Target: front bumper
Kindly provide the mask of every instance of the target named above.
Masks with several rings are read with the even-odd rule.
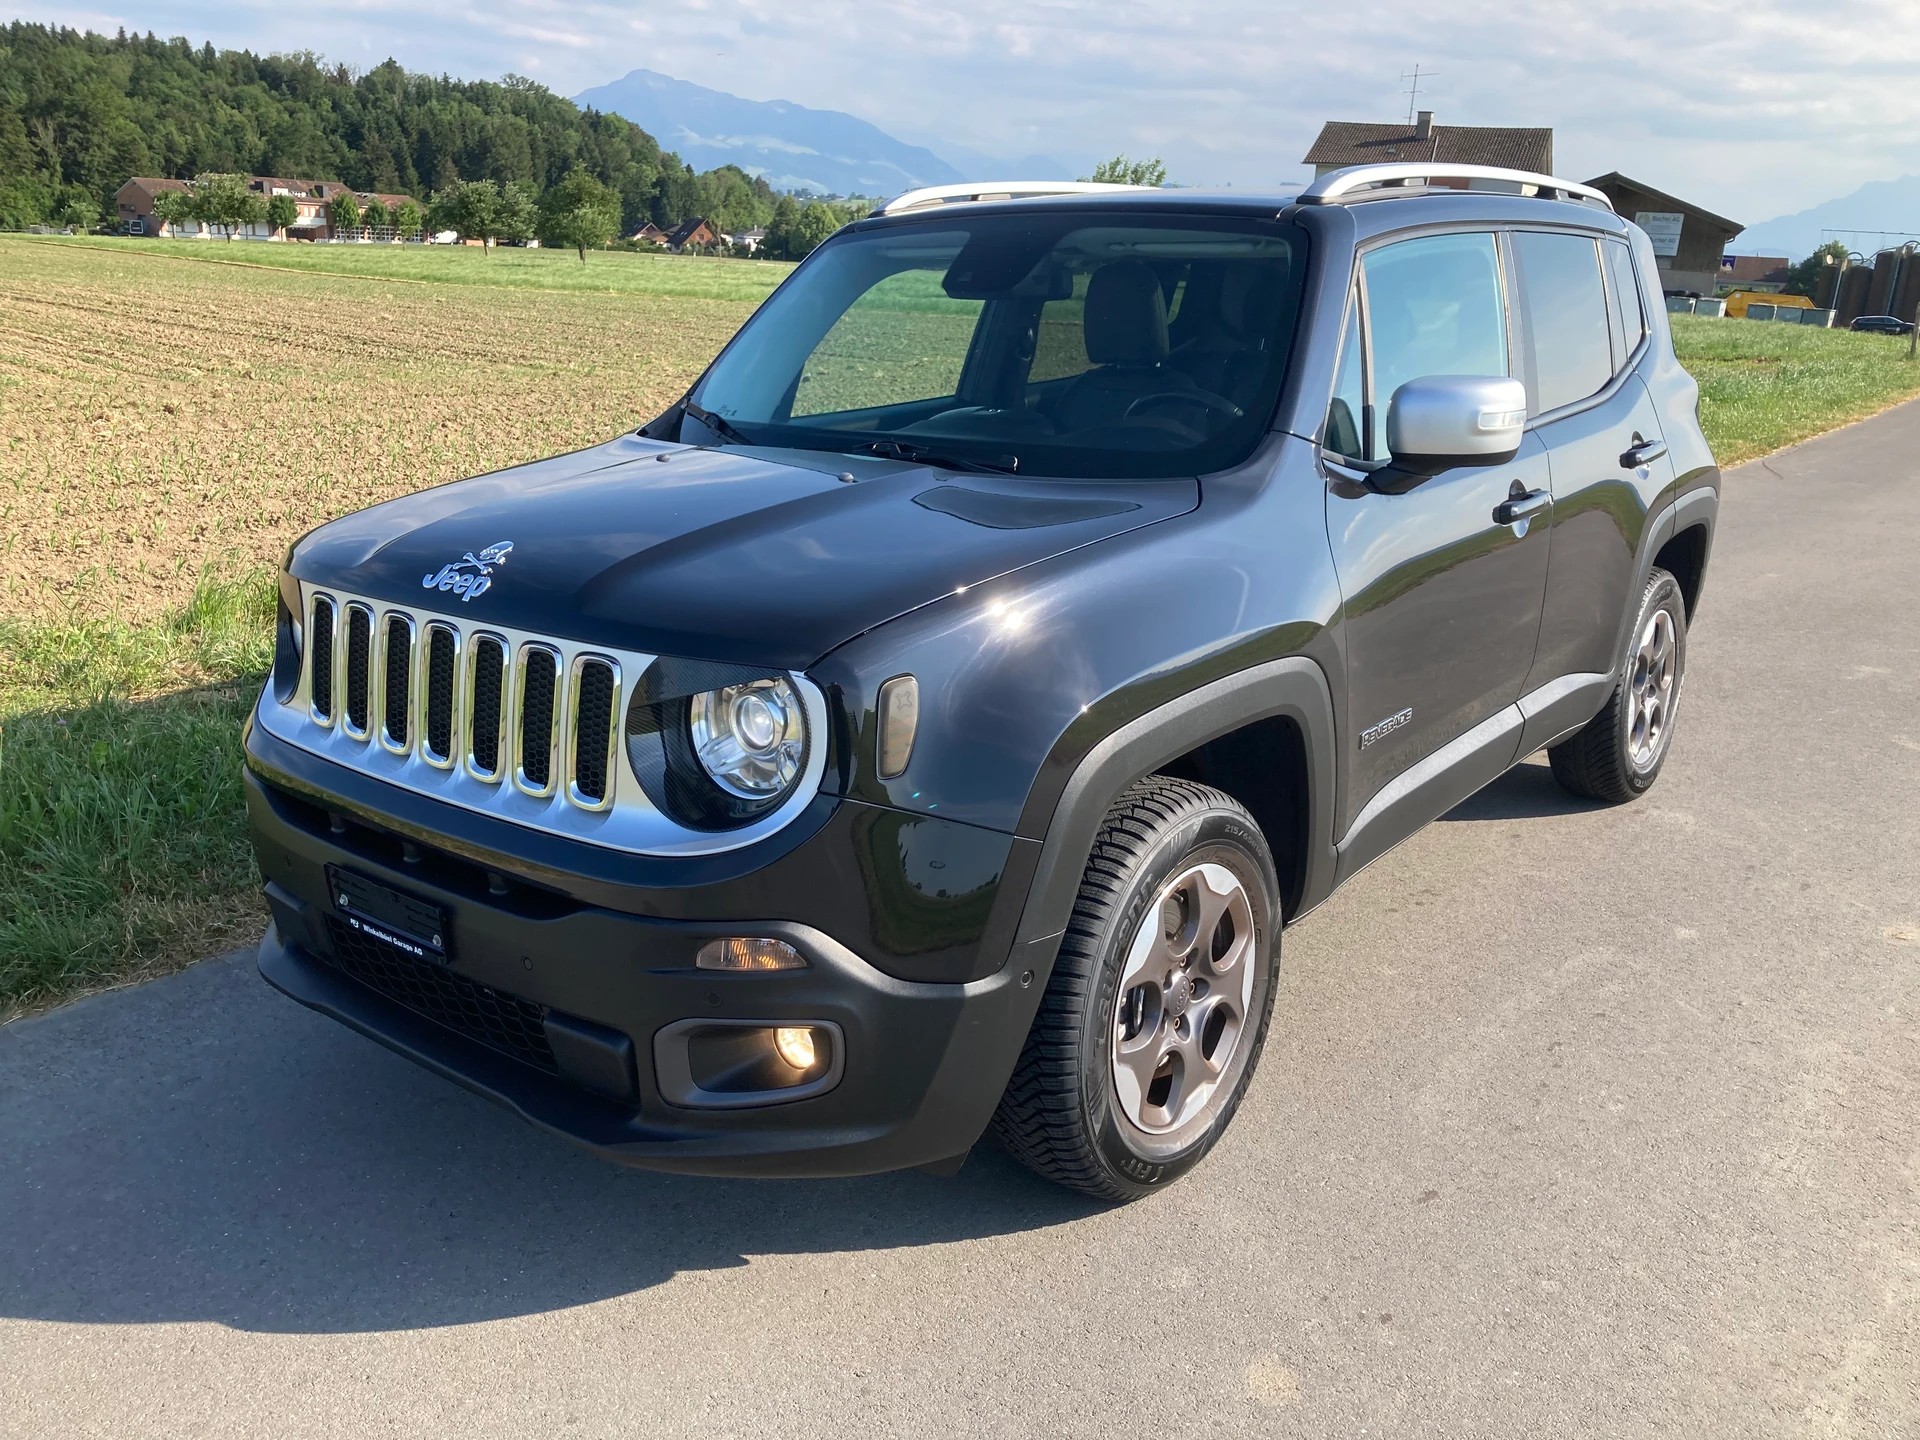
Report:
[[[245,783],[252,831],[274,920],[258,950],[261,974],[282,992],[611,1160],[653,1168],[713,1174],[835,1176],[937,1164],[964,1154],[986,1126],[1027,1032],[1047,975],[1039,956],[1002,952],[988,973],[963,981],[929,982],[886,973],[817,926],[790,920],[692,919],[635,912],[649,897],[636,891],[629,909],[594,903],[516,875],[504,857],[479,865],[470,847],[439,849],[261,777],[268,766],[255,734]],[[839,1075],[832,1087],[806,1098],[720,1109],[676,1104],[663,1091],[655,1053],[663,1032],[690,1020],[827,1025],[839,1034]],[[327,867],[334,866],[442,908],[447,919],[449,964],[384,957],[427,969],[375,975],[355,966]],[[807,969],[737,974],[695,970],[693,955],[708,938],[740,934],[783,938],[807,957]],[[750,876],[723,887],[733,905],[757,888]],[[828,823],[803,848],[830,843],[837,827]]]

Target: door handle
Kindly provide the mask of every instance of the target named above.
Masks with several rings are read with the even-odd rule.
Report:
[[[1669,448],[1663,440],[1644,441],[1636,434],[1635,444],[1620,456],[1621,468],[1636,469],[1645,466],[1667,454]]]
[[[1547,509],[1552,503],[1551,494],[1545,490],[1538,489],[1514,494],[1493,508],[1492,517],[1497,525],[1512,525],[1527,519]]]

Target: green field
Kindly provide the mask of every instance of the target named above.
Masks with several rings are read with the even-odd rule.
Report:
[[[78,245],[90,251],[120,251],[149,260],[159,258],[194,264],[219,264],[396,283],[447,284],[658,297],[681,297],[758,303],[794,268],[790,263],[620,251],[593,252],[583,264],[572,251],[498,246],[483,252],[476,247],[415,244],[349,245],[231,241],[220,239],[168,240],[107,237],[72,239],[49,237],[39,243]]]
[[[265,666],[272,568],[290,540],[324,520],[399,493],[608,438],[669,405],[789,267],[731,260],[510,250],[0,238],[0,851],[0,1017],[172,967],[255,936],[262,921],[239,812],[238,732]],[[1723,464],[1744,459],[1870,413],[1920,390],[1903,341],[1750,322],[1679,319],[1675,343],[1703,386],[1702,417]],[[886,359],[909,390],[928,366],[951,365],[970,311],[917,279],[899,299],[940,342]],[[875,384],[870,341],[825,354],[818,383]]]

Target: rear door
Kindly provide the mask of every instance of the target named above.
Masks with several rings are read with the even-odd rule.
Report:
[[[1628,607],[1637,601],[1643,535],[1674,475],[1655,407],[1636,370],[1649,344],[1644,298],[1627,245],[1608,237],[1577,231],[1516,230],[1510,236],[1518,278],[1524,371],[1535,432],[1547,447],[1553,492],[1550,558],[1538,651],[1525,688],[1530,692],[1579,687],[1605,694],[1599,679],[1615,669]]]

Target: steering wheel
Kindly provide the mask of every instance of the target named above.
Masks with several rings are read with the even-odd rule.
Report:
[[[1241,406],[1216,393],[1196,388],[1192,390],[1167,390],[1138,397],[1129,404],[1123,413],[1125,417],[1132,417],[1144,407],[1166,402],[1181,402],[1191,404],[1207,410],[1224,412],[1231,419],[1244,418],[1245,412]]]

